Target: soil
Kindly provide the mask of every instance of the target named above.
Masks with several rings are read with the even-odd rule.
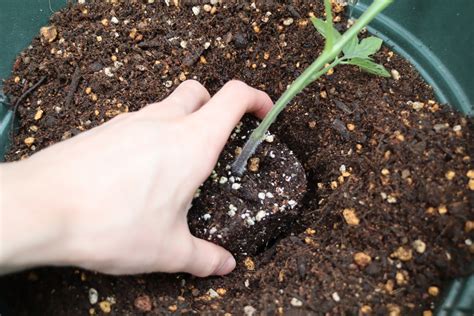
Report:
[[[257,254],[282,235],[286,234],[293,221],[297,218],[299,206],[306,191],[306,180],[305,171],[293,153],[273,135],[268,135],[257,151],[249,160],[247,172],[243,174],[242,178],[234,176],[231,170],[232,163],[257,124],[256,119],[246,118],[236,129],[220,157],[219,161],[211,176],[198,191],[189,211],[188,220],[192,232],[195,236],[212,241],[228,249],[237,257]]]
[[[236,271],[227,277],[199,279],[186,275],[155,274],[138,276],[113,277],[71,268],[42,268],[4,277],[0,280],[1,298],[13,315],[71,315],[98,314],[123,315],[179,313],[240,314],[418,314],[432,310],[442,294],[443,285],[451,278],[472,273],[474,226],[474,190],[473,186],[474,128],[471,120],[436,102],[432,91],[411,65],[384,47],[374,58],[388,69],[397,71],[392,78],[379,78],[360,72],[356,67],[342,66],[311,85],[289,105],[271,131],[292,151],[305,170],[307,191],[291,224],[255,253],[239,259]],[[97,1],[86,5],[75,5],[53,16],[51,23],[56,31],[49,30],[18,57],[11,78],[4,83],[13,104],[18,100],[19,128],[7,157],[10,161],[24,158],[45,147],[98,125],[123,112],[136,110],[167,95],[185,78],[196,78],[214,94],[227,80],[237,78],[265,91],[276,99],[322,50],[323,40],[308,22],[308,13],[323,16],[321,2],[266,1],[262,3],[237,2],[200,8],[200,12],[185,5],[178,9],[161,1],[150,4],[142,2]],[[210,180],[201,201],[223,191]],[[339,8],[334,7],[337,27],[343,30],[348,24]],[[33,91],[21,99],[24,91],[41,81]],[[227,198],[230,202],[236,197],[228,193]],[[98,304],[90,301],[97,294]]]

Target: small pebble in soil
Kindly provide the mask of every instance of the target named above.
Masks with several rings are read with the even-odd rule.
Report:
[[[401,77],[399,72],[395,69],[393,69],[392,68],[391,73],[393,79],[398,81],[398,79],[399,81]]]
[[[388,316],[400,316],[401,314],[401,309],[398,305],[394,304],[387,304],[387,306],[386,306],[389,313],[388,312]]]
[[[92,305],[96,304],[98,301],[99,295],[97,290],[93,288],[90,288],[88,292],[89,303]]]
[[[221,296],[224,296],[227,292],[227,290],[223,288],[219,288],[215,291]]]
[[[402,285],[406,285],[408,282],[408,273],[405,271],[397,271],[395,278],[397,285],[402,286]]]
[[[28,137],[24,139],[25,146],[26,144],[29,147],[31,147],[35,141],[35,138],[33,137]]]
[[[465,222],[464,231],[467,233],[472,232],[470,231],[474,230],[474,221],[467,221]]]
[[[469,190],[474,191],[474,179],[470,179],[468,183],[468,186]]]
[[[370,264],[372,260],[372,258],[367,254],[363,252],[358,252],[356,253],[355,253],[353,258],[355,263],[360,267],[363,268]]]
[[[53,42],[57,37],[58,33],[56,27],[54,26],[45,26],[47,27],[42,27],[40,30],[41,38],[49,43]]]
[[[448,211],[447,207],[445,207],[447,206],[443,204],[439,206],[438,209],[438,213],[441,215],[443,215],[447,213]]]
[[[254,271],[255,269],[255,264],[251,257],[246,257],[244,261],[244,265],[248,271]]]
[[[173,304],[174,305],[170,305],[168,308],[169,311],[172,312],[176,312],[178,308],[177,305]]]
[[[248,169],[252,172],[258,172],[259,169],[260,159],[261,158],[255,157],[251,158],[250,158],[249,162],[249,166]]]
[[[439,292],[439,288],[435,286],[430,286],[428,289],[428,294],[435,297],[436,296],[438,296],[440,291]]]
[[[433,316],[433,312],[430,310],[427,310],[423,311],[423,312],[422,316]]]
[[[34,119],[34,120],[38,121],[39,120],[42,118],[44,111],[40,109],[39,108],[35,114]]]
[[[343,216],[347,224],[351,226],[355,226],[359,225],[360,221],[360,220],[357,215],[355,209],[351,208],[347,208],[343,210]]]
[[[153,306],[150,297],[147,295],[141,295],[137,297],[134,302],[134,306],[139,310],[143,312],[147,312],[151,311]]]
[[[293,297],[290,302],[291,305],[295,307],[299,307],[303,306],[303,302],[300,300],[294,297]]]
[[[360,313],[364,315],[368,315],[372,314],[372,310],[371,306],[367,305],[362,305],[360,309]]]
[[[99,304],[99,306],[102,311],[102,312],[107,314],[111,312],[112,308],[111,307],[112,304],[108,301],[101,301]]]
[[[474,179],[474,169],[470,169],[472,170],[468,170],[466,174],[466,176],[470,179]]]
[[[455,172],[451,170],[450,170],[446,172],[445,175],[446,179],[450,181],[454,179],[455,175]]]
[[[412,250],[406,247],[402,246],[400,247],[389,256],[392,258],[396,258],[402,261],[408,261],[412,259]]]
[[[424,253],[426,249],[426,245],[422,240],[418,239],[412,243],[413,248],[419,253]]]
[[[415,101],[416,102],[408,101],[407,104],[411,106],[413,110],[418,111],[422,109],[423,109],[425,104],[421,102]]]

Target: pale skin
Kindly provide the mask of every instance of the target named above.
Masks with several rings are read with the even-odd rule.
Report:
[[[100,126],[43,150],[20,162],[0,164],[0,272],[8,272],[41,265],[75,266],[110,274],[131,274],[155,272],[186,272],[200,277],[229,274],[235,267],[236,263],[232,255],[224,248],[191,235],[186,218],[194,193],[210,174],[232,130],[246,111],[262,118],[273,105],[268,95],[239,81],[231,81],[211,98],[207,90],[196,81],[184,81],[168,98],[160,102],[148,105],[138,112],[123,114]]]

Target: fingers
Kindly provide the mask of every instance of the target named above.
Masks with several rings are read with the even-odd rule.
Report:
[[[197,81],[193,80],[186,80],[177,87],[167,98],[160,102],[151,104],[143,108],[140,112],[152,115],[155,117],[162,119],[171,119],[185,116],[192,113],[209,101],[210,95],[206,88]]]
[[[190,273],[196,276],[203,277],[214,275],[224,275],[230,273],[236,267],[236,262],[231,253],[219,246],[207,241],[197,238],[193,236],[191,240],[193,244],[189,260],[189,264],[186,267],[186,272]]]
[[[213,154],[216,158],[222,149],[233,129],[247,111],[254,114],[262,119],[274,104],[268,95],[262,91],[253,88],[240,81],[233,80],[229,82],[200,109],[191,115],[192,125],[201,126],[205,131],[205,138]]]

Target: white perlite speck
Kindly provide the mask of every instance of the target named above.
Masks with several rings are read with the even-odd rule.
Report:
[[[233,204],[230,204],[229,207],[229,211],[226,213],[231,217],[235,216],[237,210],[237,206],[236,208]]]
[[[299,307],[303,306],[303,302],[300,300],[294,297],[293,297],[290,302],[291,305],[295,307]]]
[[[267,215],[265,211],[261,210],[256,214],[255,218],[258,223],[260,221]]]
[[[184,49],[188,48],[187,47],[187,41],[183,40],[180,42],[180,46]]]
[[[223,176],[219,179],[219,183],[222,184],[224,184],[228,182],[228,178]]]
[[[418,239],[412,243],[413,248],[419,253],[424,253],[426,249],[426,245],[422,240]]]
[[[292,209],[297,205],[297,202],[293,200],[289,200],[288,203]]]
[[[232,185],[232,189],[236,190],[240,189],[241,185],[242,184],[237,183],[233,183]]]
[[[331,293],[333,294],[331,295],[333,300],[336,302],[339,302],[341,300],[339,294],[337,292],[333,292],[335,293]]]
[[[217,233],[217,228],[216,227],[212,227],[209,231],[209,235],[210,233],[211,235],[215,233],[216,231]]]
[[[203,217],[204,220],[208,220],[211,219],[211,215],[209,214],[204,214]]]
[[[346,167],[344,164],[340,166],[339,171],[342,173],[346,172]]]
[[[113,77],[114,75],[112,72],[112,71],[110,67],[106,67],[105,69],[104,67],[104,74],[109,77]]]
[[[290,18],[285,19],[283,22],[284,25],[286,26],[290,26],[292,23],[293,25],[294,19],[290,17]]]
[[[211,298],[216,298],[220,297],[219,295],[214,289],[210,288],[207,293]]]
[[[265,137],[265,141],[269,143],[272,143],[274,140],[274,135],[268,135]]]
[[[197,16],[198,14],[199,16],[200,10],[200,6],[193,6],[192,9],[193,14]]]
[[[98,302],[98,291],[96,289],[92,288],[90,288],[88,294],[89,301],[92,306]]]
[[[253,219],[249,217],[249,218],[246,219],[246,222],[249,226],[253,226],[255,223],[254,219]]]
[[[258,192],[258,198],[262,200],[264,200],[266,195],[265,194],[264,192],[260,192],[259,194]]]
[[[266,195],[267,198],[273,198],[274,196],[271,192],[267,192]]]
[[[248,305],[243,308],[243,310],[245,315],[248,316],[253,316],[255,314],[256,310],[253,306]]]
[[[392,68],[391,73],[393,79],[398,81],[399,79],[400,81],[401,76],[399,72],[395,69],[393,69]]]
[[[114,16],[114,17],[111,18],[111,22],[114,24],[118,24],[119,22],[118,18]]]

